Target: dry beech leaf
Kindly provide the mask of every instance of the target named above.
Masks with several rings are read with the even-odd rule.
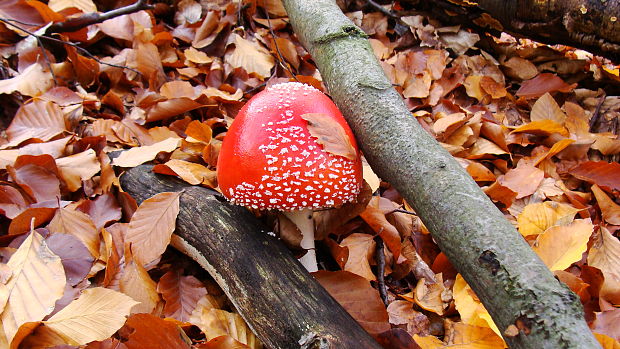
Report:
[[[162,296],[165,301],[164,311],[164,315],[184,322],[188,322],[190,317],[198,302],[201,298],[207,294],[207,290],[201,282],[192,275],[182,276],[178,270],[171,270],[161,277],[157,285],[157,290]]]
[[[363,277],[370,281],[376,280],[376,278],[370,267],[369,260],[374,253],[375,243],[373,236],[368,234],[353,233],[341,241],[340,246],[348,248],[349,256],[345,264],[344,270],[348,271]]]
[[[92,220],[89,215],[71,208],[61,208],[57,210],[55,215],[48,227],[51,233],[62,233],[72,235],[78,238],[88,249],[91,254],[95,258],[99,256],[99,250],[100,240],[99,233]]]
[[[191,348],[191,341],[175,321],[165,319],[149,314],[133,314],[128,318],[124,328],[121,332],[127,329],[130,333],[126,342],[124,342],[128,349],[141,349],[145,348],[154,349],[187,349]]]
[[[603,218],[607,223],[616,225],[620,225],[620,205],[616,204],[600,187],[595,184],[591,186],[591,190],[594,194],[597,202],[601,210]]]
[[[519,89],[516,93],[517,96],[527,98],[536,98],[545,94],[545,93],[558,91],[567,93],[572,91],[577,85],[576,83],[571,85],[566,84],[562,79],[555,75],[550,73],[542,73],[530,80],[524,81]]]
[[[547,92],[536,101],[532,107],[530,115],[531,122],[532,121],[552,120],[561,125],[564,125],[567,117],[561,109],[553,97]]]
[[[447,320],[444,338],[448,347],[451,348],[459,347],[463,348],[480,349],[502,348],[507,347],[501,337],[491,329],[487,327],[482,327],[474,326],[460,322],[454,322]]]
[[[197,120],[193,120],[193,121],[189,123],[185,131],[188,137],[187,141],[191,142],[195,140],[196,141],[201,142],[205,144],[209,144],[211,140],[212,136],[212,130],[210,126],[203,122]]]
[[[463,323],[473,326],[489,328],[499,336],[501,336],[500,332],[496,325],[495,325],[488,312],[479,300],[473,291],[460,274],[458,274],[453,287],[453,294],[455,305],[461,317]]]
[[[432,283],[427,283],[427,280],[423,278],[418,281],[414,293],[414,300],[417,305],[424,309],[435,313],[442,316],[451,299],[449,296],[449,292],[444,286],[441,274],[437,274],[435,277],[438,282]]]
[[[311,273],[317,280],[329,293],[368,333],[376,337],[380,334],[390,329],[389,316],[377,290],[372,287],[367,279],[352,273],[345,271],[337,271],[333,272],[325,271],[320,271]]]
[[[56,165],[50,166],[41,166],[31,162],[19,164],[16,163],[16,168],[8,167],[7,169],[13,181],[20,186],[21,189],[37,202],[56,201],[60,198],[60,182],[55,172],[57,171]],[[42,155],[38,157],[48,157],[51,162],[55,161],[48,155]],[[20,156],[17,160],[18,161],[22,158],[29,156]]]
[[[95,260],[93,256],[79,239],[73,235],[58,233],[47,237],[45,241],[52,252],[60,257],[64,268],[68,285],[73,287],[86,278]]]
[[[546,230],[555,225],[566,225],[572,221],[576,213],[580,211],[580,210],[566,204],[549,201],[541,203],[535,203],[527,205],[519,215],[517,218],[518,231],[524,236],[541,234]]]
[[[366,208],[360,215],[360,216],[383,240],[396,259],[400,258],[401,242],[400,235],[396,227],[389,222],[382,210],[378,207],[380,200],[378,196],[373,196]]]
[[[620,173],[620,163],[614,162],[609,163],[604,161],[588,161],[579,164],[568,172],[573,176],[577,178],[597,185],[604,190],[611,192],[612,190],[616,190],[620,191],[620,176],[617,175]]]
[[[61,109],[57,104],[40,100],[35,100],[32,102],[21,106],[6,131],[8,137],[10,142],[15,145],[32,138],[40,139],[42,141],[47,141],[66,130],[65,120]]]
[[[514,56],[501,64],[506,68],[506,74],[511,77],[516,79],[523,80],[532,79],[538,74],[538,70],[534,64],[528,60],[517,56]]]
[[[131,313],[151,313],[155,308],[160,300],[159,294],[156,289],[156,284],[151,278],[143,266],[136,262],[132,257],[130,249],[126,247],[125,256],[125,265],[123,269],[122,274],[119,280],[119,290],[139,303],[132,308]]]
[[[536,243],[534,244],[533,249],[539,256],[551,271],[560,270],[564,270],[574,263],[580,261],[584,252],[587,250],[587,246],[589,239],[592,234],[594,227],[590,220],[579,219],[566,226],[554,226],[548,229],[537,237]]]
[[[67,185],[67,189],[72,192],[76,191],[82,187],[82,182],[92,178],[93,176],[101,171],[101,167],[94,149],[89,149],[83,152],[55,160],[61,177]]]
[[[9,79],[0,80],[0,94],[10,94],[17,91],[23,95],[32,97],[41,95],[48,90],[54,85],[54,80],[52,75],[48,70],[44,70],[43,66],[38,62],[29,66],[17,76]]]
[[[597,333],[593,333],[595,337],[603,349],[620,349],[620,341],[617,340],[611,337],[604,334]],[[617,338],[620,337],[619,335]]]
[[[257,349],[262,348],[262,345],[247,325],[239,314],[228,312],[227,311],[213,308],[210,304],[201,302],[191,315],[190,322],[200,328],[203,332],[207,340],[222,336],[227,335],[244,344],[253,349]]]
[[[197,349],[247,349],[248,346],[237,341],[233,337],[226,335],[220,336],[212,339],[206,343],[201,344],[195,347]]]
[[[186,59],[186,65],[188,61],[189,62],[199,64],[205,64],[213,62],[213,58],[209,57],[205,52],[199,51],[192,47],[190,47],[183,52]]]
[[[616,340],[616,341],[620,341],[620,328],[618,324],[620,320],[620,308],[613,308],[615,309],[596,313],[596,318],[591,326],[592,331],[603,334],[612,338]],[[618,347],[614,347],[614,349],[619,349]]]
[[[390,323],[394,325],[405,325],[408,333],[413,336],[415,334],[424,336],[429,334],[429,330],[430,322],[427,316],[420,312],[414,310],[411,302],[400,300],[392,301],[387,308]]]
[[[236,46],[231,52],[226,54],[225,59],[232,67],[245,69],[248,74],[255,73],[258,77],[263,79],[271,75],[271,70],[275,64],[275,60],[269,51],[256,42],[250,41],[243,38],[234,32],[228,40]]]
[[[108,223],[113,221],[117,221],[121,219],[121,209],[116,198],[110,192],[97,197],[93,200],[87,200],[82,202],[77,209],[89,215],[96,227],[97,231],[98,231]]]
[[[515,129],[510,133],[528,133],[538,135],[550,135],[556,133],[567,137],[569,134],[567,130],[560,124],[553,120],[539,120],[537,121],[533,121]]]
[[[542,182],[546,174],[541,170],[529,164],[519,162],[517,168],[509,170],[505,175],[501,176],[496,181],[503,186],[517,193],[516,200],[533,194]]]
[[[54,309],[54,304],[63,294],[66,282],[64,269],[60,258],[51,251],[39,233],[32,231],[22,243],[15,253],[10,258],[7,264],[13,274],[6,284],[7,302],[1,317],[3,329],[9,344],[22,324],[29,322],[40,321]]]
[[[64,338],[68,344],[77,345],[83,345],[93,341],[106,339],[116,332],[124,323],[131,309],[137,302],[133,300],[128,296],[110,289],[99,287],[83,290],[79,298],[75,300],[43,323],[45,326],[50,328]]]
[[[125,243],[131,243],[132,251],[135,259],[143,265],[150,263],[159,258],[163,253],[170,242],[171,237],[176,225],[176,219],[179,212],[179,199],[182,192],[164,192],[156,195],[142,202],[132,217],[127,231],[125,237]]]
[[[355,160],[357,157],[357,153],[351,141],[344,128],[336,121],[331,117],[325,114],[319,113],[308,113],[303,115],[300,117],[308,122],[308,129],[312,137],[316,138],[318,143],[322,145],[324,150],[335,155],[342,156],[350,160]]]
[[[114,159],[112,164],[115,166],[126,167],[135,167],[145,162],[153,160],[159,152],[171,152],[178,148],[181,143],[181,138],[169,138],[167,139],[148,146],[135,147],[123,152],[118,157]]]
[[[162,165],[157,165],[153,168],[153,172],[158,173],[170,174],[166,171],[161,171],[160,167],[165,166],[175,174],[188,183],[194,185],[204,184],[212,187],[216,187],[216,182],[217,172],[199,164],[187,161],[175,159],[171,159]]]
[[[15,235],[24,233],[29,231],[32,223],[35,228],[40,226],[50,221],[53,217],[56,211],[56,208],[44,207],[30,207],[22,212],[12,220],[8,230],[9,235]]]
[[[80,10],[85,13],[93,12],[97,12],[96,6],[92,0],[50,0],[48,3],[49,8],[54,11],[59,12],[65,9],[76,8]]]
[[[612,235],[607,228],[601,226],[600,232],[594,242],[594,243],[590,249],[587,259],[588,265],[599,269],[608,277],[612,277],[619,281],[620,281],[620,240]]]

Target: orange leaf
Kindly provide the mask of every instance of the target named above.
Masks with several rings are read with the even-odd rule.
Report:
[[[620,205],[616,204],[608,195],[595,184],[590,187],[595,196],[598,204],[601,210],[603,218],[608,223],[616,225],[620,225]]]
[[[212,135],[212,130],[210,126],[205,123],[201,122],[197,120],[193,120],[193,121],[189,123],[185,131],[188,137],[190,137],[200,142],[207,144],[211,141]]]
[[[321,270],[312,274],[334,299],[336,299],[366,331],[375,337],[381,333],[390,329],[389,319],[388,314],[377,290],[372,287],[367,279],[349,272],[343,271],[330,272]]]
[[[560,124],[553,120],[545,119],[546,120],[533,121],[527,124],[521,126],[512,131],[511,133],[527,133],[539,135],[550,135],[554,133],[557,133],[563,136],[568,136],[569,134],[567,130]]]
[[[533,79],[524,81],[519,89],[516,93],[517,96],[528,98],[535,98],[543,95],[548,92],[553,92],[557,91],[566,93],[571,91],[578,85],[576,84],[567,85],[562,79],[555,75],[550,73],[542,73]]]
[[[207,290],[201,282],[192,275],[182,276],[179,271],[173,270],[168,272],[161,277],[157,286],[157,291],[162,294],[163,299],[165,300],[164,315],[182,321],[187,322],[196,306],[198,300],[207,294]]]
[[[51,102],[46,102],[39,100],[34,100],[33,102],[22,106],[17,112],[10,125],[6,130],[7,135],[11,143],[16,145],[28,139],[35,138],[46,141],[59,134],[67,130],[63,114],[59,106]]]
[[[530,195],[534,193],[544,179],[544,172],[541,170],[527,163],[519,163],[517,168],[509,170],[505,175],[501,176],[497,179],[498,183],[517,193],[516,200]]]
[[[211,187],[216,187],[216,178],[217,174],[215,170],[211,170],[204,166],[199,164],[183,160],[171,159],[163,165],[156,165],[156,167],[166,166],[178,176],[190,184],[194,185],[205,184]],[[157,173],[163,173],[155,168],[152,170]]]
[[[133,314],[126,320],[125,327],[129,332],[128,340],[124,343],[128,349],[140,349],[144,348],[155,349],[186,349],[191,347],[191,341],[184,332],[175,322],[166,320],[150,314]]]
[[[134,300],[140,302],[132,308],[131,313],[151,313],[160,301],[159,295],[156,289],[156,284],[142,265],[133,258],[129,245],[126,245],[125,254],[125,266],[119,281],[119,288],[121,292],[129,296]]]
[[[604,190],[611,192],[612,190],[616,190],[620,191],[620,176],[618,175],[620,172],[620,163],[615,162],[609,163],[602,161],[588,161],[580,164],[570,170],[569,172],[572,176],[590,183],[596,184]]]
[[[308,122],[308,129],[311,135],[316,138],[318,143],[322,145],[325,151],[333,154],[342,156],[350,160],[355,160],[357,157],[357,152],[345,130],[335,119],[325,114],[317,113],[308,113],[303,115],[300,117]]]
[[[400,256],[401,244],[401,239],[398,231],[387,219],[383,211],[378,208],[379,204],[379,197],[373,197],[367,207],[360,215],[360,216],[383,240],[396,259]]]
[[[57,208],[41,207],[31,208],[26,209],[12,220],[9,229],[9,235],[15,235],[24,233],[30,230],[31,222],[34,218],[34,227],[36,228],[46,223],[51,220]]]
[[[165,250],[169,243],[176,224],[176,219],[179,212],[179,199],[182,192],[164,192],[156,195],[144,201],[138,208],[132,217],[125,237],[125,241],[132,244],[132,251],[136,260],[145,265],[157,260]]]
[[[415,303],[424,309],[435,313],[442,316],[452,297],[446,298],[445,288],[443,284],[442,274],[436,274],[436,283],[431,283],[431,280],[427,280],[423,278],[419,280],[414,291],[414,297]]]
[[[91,218],[86,214],[71,208],[60,208],[50,223],[48,229],[53,233],[62,233],[72,235],[78,238],[88,249],[91,254],[95,257],[99,257],[99,244],[100,240],[98,231],[95,226]]]
[[[227,335],[223,335],[212,339],[205,343],[196,346],[196,349],[248,349],[248,346],[239,342],[232,337]]]
[[[373,236],[368,234],[354,233],[342,240],[340,246],[348,248],[349,252],[349,256],[345,264],[344,270],[354,273],[363,277],[370,281],[376,280],[376,278],[370,267],[369,261],[374,252],[375,242]]]
[[[587,249],[587,244],[594,228],[589,219],[587,220],[580,219],[573,221],[570,225],[564,226],[554,226],[548,229],[542,234],[539,235],[536,242],[532,248],[539,256],[551,271],[567,269],[572,264],[581,260],[583,254]]]

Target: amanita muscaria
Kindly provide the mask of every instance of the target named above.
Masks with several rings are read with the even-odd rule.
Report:
[[[309,251],[299,260],[310,271],[317,271],[314,238],[314,224],[312,218],[312,210],[340,206],[355,199],[362,185],[362,168],[359,151],[353,134],[337,107],[329,98],[317,89],[301,83],[289,82],[274,85],[257,94],[246,103],[235,118],[224,139],[218,159],[218,180],[221,191],[233,203],[256,209],[281,209],[298,227],[303,235],[301,247]]]

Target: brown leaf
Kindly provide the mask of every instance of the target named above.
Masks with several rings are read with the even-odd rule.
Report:
[[[88,249],[95,258],[99,256],[99,233],[90,217],[86,214],[71,208],[60,208],[56,213],[49,225],[48,228],[52,233],[62,233],[72,235],[78,238]]]
[[[131,313],[151,313],[160,301],[159,295],[156,289],[156,284],[151,278],[148,273],[141,264],[135,261],[131,253],[130,245],[126,245],[125,254],[125,265],[119,281],[119,290],[139,303],[132,308]]]
[[[397,229],[387,219],[382,210],[378,208],[380,200],[379,197],[374,196],[364,211],[359,215],[383,240],[396,259],[399,259],[401,247],[401,238]]]
[[[615,309],[598,313],[596,313],[596,318],[591,326],[592,331],[603,334],[615,339],[616,341],[620,341],[620,327],[618,324],[620,320],[620,308],[615,308]]]
[[[0,185],[0,212],[10,219],[14,218],[26,209],[27,204],[23,196],[18,189],[8,185]]]
[[[196,346],[196,349],[248,349],[248,346],[239,342],[232,337],[227,335],[216,337],[207,342]]]
[[[577,178],[597,185],[606,191],[610,192],[613,190],[620,191],[620,176],[618,175],[620,172],[620,163],[614,162],[610,163],[603,161],[588,161],[580,164],[570,170],[569,173],[573,176]]]
[[[93,149],[89,149],[83,152],[55,160],[61,177],[67,185],[67,189],[71,192],[74,192],[82,187],[82,182],[91,179],[93,176],[101,171],[101,167],[94,150]]]
[[[233,43],[235,46],[225,57],[226,62],[230,63],[232,67],[245,69],[248,74],[254,74],[260,78],[265,78],[271,75],[271,70],[275,64],[275,60],[268,50],[255,41],[250,41],[243,38],[234,32],[229,39],[229,42]]]
[[[193,121],[189,123],[185,131],[188,137],[190,137],[195,140],[201,142],[205,144],[209,144],[211,140],[212,136],[212,130],[210,126],[203,122],[197,120],[193,120]]]
[[[524,162],[519,162],[517,168],[509,170],[505,175],[501,176],[497,179],[497,182],[502,185],[517,193],[516,200],[533,194],[537,189],[543,180],[545,175],[543,171],[531,165]]]
[[[527,98],[534,98],[539,97],[548,92],[553,92],[557,91],[562,92],[570,92],[578,85],[576,84],[567,85],[563,80],[554,74],[548,73],[542,73],[530,80],[524,81],[519,89],[516,93],[517,96]]]
[[[41,101],[35,99],[33,102],[23,105],[17,112],[10,125],[6,130],[7,135],[11,143],[16,145],[28,139],[34,138],[46,141],[59,134],[67,130],[63,114],[59,106],[54,103]]]
[[[171,171],[189,184],[196,185],[203,184],[213,188],[217,187],[217,172],[206,167],[200,164],[182,160],[172,159],[161,165],[157,165],[153,168],[153,172],[168,174],[168,171],[161,171],[161,167],[165,166]]]
[[[136,260],[144,266],[158,259],[165,250],[169,243],[176,224],[176,219],[179,212],[179,199],[182,192],[164,192],[156,195],[142,202],[132,217],[125,237],[125,241],[132,244],[132,251]]]
[[[13,181],[19,185],[28,195],[37,202],[54,201],[60,199],[60,182],[57,176],[56,170],[56,166],[52,157],[48,155],[42,155],[35,157],[27,155],[18,157],[14,167],[6,167]],[[43,164],[39,160],[48,161],[51,165]]]
[[[376,337],[381,333],[390,329],[388,313],[379,295],[378,291],[371,286],[367,279],[349,272],[343,271],[330,272],[321,270],[312,274],[317,280],[349,313],[368,333]]]
[[[201,282],[192,275],[182,276],[179,270],[171,270],[161,277],[157,286],[157,291],[162,294],[163,299],[165,300],[164,315],[184,322],[188,322],[191,315],[196,306],[198,300],[207,294],[207,290]]]
[[[396,300],[389,304],[387,311],[389,315],[389,320],[392,325],[405,325],[407,332],[411,335],[418,334],[424,336],[430,334],[429,328],[430,322],[427,316],[420,312],[414,310],[411,302],[400,300]]]
[[[75,236],[67,234],[57,233],[47,237],[45,241],[52,252],[61,258],[65,273],[67,282],[71,286],[75,286],[87,276],[95,259],[82,242]]]
[[[612,235],[606,227],[600,227],[600,232],[595,239],[587,257],[588,265],[599,269],[604,273],[605,278],[612,277],[619,281],[620,281],[620,240]]]
[[[89,215],[96,227],[97,231],[98,231],[108,223],[120,220],[121,218],[121,209],[115,197],[110,192],[97,197],[93,200],[84,200],[76,209]]]
[[[370,281],[376,280],[376,278],[370,267],[370,259],[374,254],[375,242],[372,235],[357,233],[353,233],[342,240],[340,246],[348,248],[349,256],[345,264],[344,270],[348,271],[361,276]]]
[[[122,154],[113,160],[113,166],[130,167],[134,167],[145,162],[153,160],[159,152],[173,152],[181,143],[181,138],[169,138],[167,139],[148,146],[135,147],[123,152]]]
[[[533,121],[552,120],[561,125],[564,125],[567,117],[561,109],[553,97],[547,92],[536,101],[532,107],[530,115],[530,120]]]
[[[30,230],[32,220],[35,219],[33,224],[35,228],[40,226],[48,222],[52,219],[56,212],[56,208],[44,207],[32,207],[25,210],[13,219],[9,227],[9,235],[15,235],[24,233]]]
[[[591,186],[591,191],[593,192],[602,214],[604,220],[609,223],[616,225],[620,225],[620,205],[616,204],[609,196],[595,184]]]
[[[190,321],[201,329],[205,335],[207,341],[224,335],[229,335],[229,336],[253,349],[258,349],[262,347],[259,341],[250,329],[239,314],[228,312],[224,310],[213,308],[211,303],[207,302],[201,301],[192,314]]]
[[[356,160],[358,155],[357,151],[354,147],[351,140],[342,126],[333,118],[328,115],[320,113],[308,113],[303,115],[300,117],[308,122],[308,129],[311,135],[316,138],[318,143],[322,145],[325,151],[333,154],[342,156],[350,160]]]
[[[48,69],[44,69],[40,63],[37,62],[27,67],[27,68],[15,77],[8,79],[0,80],[0,94],[10,94],[16,91],[22,94],[22,95],[34,97],[40,95],[52,87],[54,84],[53,76]]]
[[[433,283],[429,283],[425,278],[419,280],[414,291],[414,297],[415,303],[424,309],[435,313],[439,315],[443,315],[451,299],[448,296],[447,290],[444,286],[441,274],[437,274],[435,277],[437,282]]]

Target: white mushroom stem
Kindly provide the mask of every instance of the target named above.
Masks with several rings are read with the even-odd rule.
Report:
[[[302,234],[301,247],[307,250],[306,254],[299,259],[300,263],[310,272],[314,272],[318,270],[315,247],[314,230],[314,222],[312,216],[312,209],[303,209],[301,210],[287,211],[283,213],[298,227]]]

